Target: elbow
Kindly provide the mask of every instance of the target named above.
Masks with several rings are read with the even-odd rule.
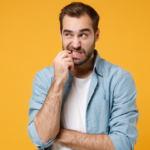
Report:
[[[56,138],[57,134],[51,133],[53,134],[51,134],[48,136],[44,135],[40,137],[41,136],[39,136],[41,140],[44,144],[46,144],[50,141]]]
[[[130,139],[122,133],[120,132],[121,133],[116,132],[116,133],[109,134],[109,138],[111,139],[112,143],[114,146],[116,150],[121,150],[119,149],[124,150],[133,150],[134,149],[134,145],[132,144],[131,143]]]
[[[44,126],[40,125],[42,126],[37,126],[39,125],[38,120],[36,115],[34,118],[34,123],[38,134],[41,141],[45,144],[47,143],[56,137],[59,131],[59,127],[55,127],[47,128],[48,129],[41,128]]]

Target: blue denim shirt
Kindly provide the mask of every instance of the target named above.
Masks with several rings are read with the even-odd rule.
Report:
[[[119,66],[114,65],[101,58],[95,49],[95,53],[97,54],[94,65],[92,77],[88,94],[87,102],[86,107],[86,134],[107,134],[110,138],[116,149],[117,150],[133,150],[137,139],[138,133],[136,126],[139,117],[139,113],[137,109],[136,102],[136,96],[137,94],[135,84],[131,74],[127,71],[123,69]],[[33,120],[35,116],[39,111],[44,103],[49,89],[53,81],[54,75],[54,71],[53,66],[48,66],[37,72],[34,79],[33,83],[32,92],[32,97],[30,98],[29,115],[28,133],[33,143],[37,146],[39,150],[46,148],[50,149],[51,145],[55,138],[51,140],[47,143],[42,142],[39,137]],[[62,111],[64,104],[72,84],[72,74],[73,73],[69,72],[69,77],[65,84],[64,89],[61,111]]]

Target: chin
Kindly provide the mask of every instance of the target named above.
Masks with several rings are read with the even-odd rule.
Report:
[[[79,61],[74,60],[74,66],[80,66],[87,62],[86,58],[85,60]]]

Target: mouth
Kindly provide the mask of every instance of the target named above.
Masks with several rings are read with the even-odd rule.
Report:
[[[82,52],[77,50],[74,50],[70,49],[71,53],[74,54],[82,54]]]
[[[80,51],[72,50],[71,48],[71,55],[75,58],[84,56],[82,55],[84,54]]]

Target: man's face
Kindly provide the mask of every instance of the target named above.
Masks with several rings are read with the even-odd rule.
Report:
[[[63,18],[63,27],[61,35],[62,42],[63,46],[63,50],[69,50],[72,52],[71,54],[73,58],[74,64],[76,66],[78,66],[84,64],[91,56],[94,50],[95,44],[96,40],[97,42],[96,34],[94,34],[94,31],[92,26],[92,22],[90,18],[87,14],[85,14],[78,18],[74,17],[71,17],[67,15]]]

